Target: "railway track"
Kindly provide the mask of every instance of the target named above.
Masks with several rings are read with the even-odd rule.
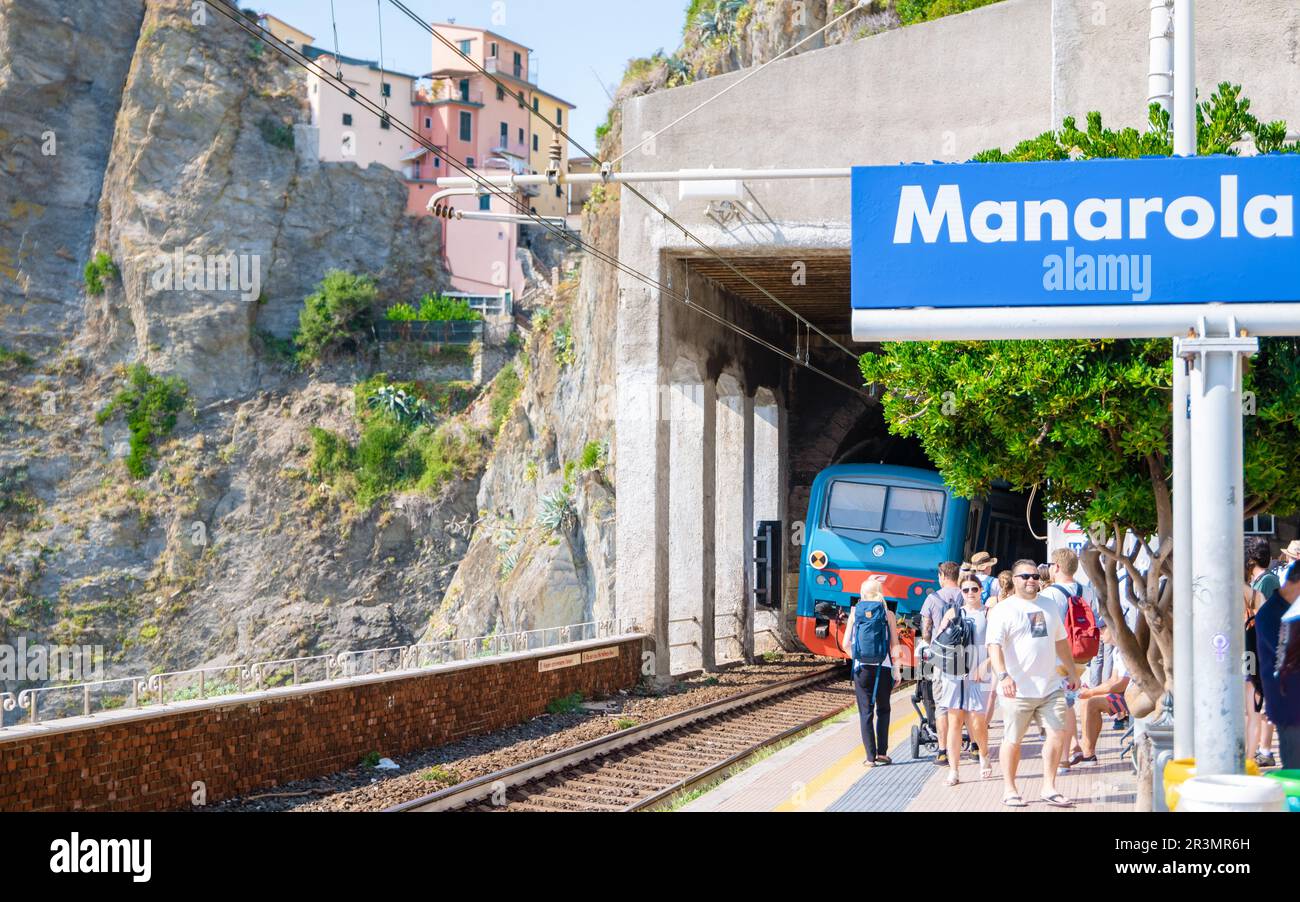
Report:
[[[677,795],[714,778],[760,750],[813,727],[853,706],[855,698],[844,667],[837,665],[674,714],[386,809],[393,812],[418,811],[637,811],[659,806]]]

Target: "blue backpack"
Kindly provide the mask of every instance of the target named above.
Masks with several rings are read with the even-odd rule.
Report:
[[[853,660],[861,664],[876,666],[882,664],[887,656],[889,644],[889,632],[886,606],[883,602],[860,601],[854,612],[854,629],[851,646]]]

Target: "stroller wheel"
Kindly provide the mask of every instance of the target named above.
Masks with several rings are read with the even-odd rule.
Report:
[[[911,756],[914,761],[920,758],[920,743],[921,739],[919,727],[914,725],[911,729],[911,739],[910,744]]]

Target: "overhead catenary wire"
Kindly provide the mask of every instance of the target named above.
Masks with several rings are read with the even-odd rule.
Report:
[[[588,244],[567,231],[555,227],[520,203],[513,194],[504,192],[491,182],[405,124],[398,122],[395,127],[404,134],[478,184],[484,192],[497,196],[552,234],[601,261],[659,291],[666,296],[690,307],[711,320],[772,352],[829,380],[855,394],[870,398],[861,386],[854,386],[815,366],[804,362],[770,342],[706,308],[689,304],[685,297],[656,279],[633,268],[616,257]],[[227,6],[224,0],[204,0],[208,5],[251,36],[259,38],[292,63],[319,77],[328,85],[381,119],[385,114],[384,110],[327,72],[318,64],[265,30],[248,22],[238,11]]]
[[[746,274],[731,261],[688,229],[679,221],[639,190],[629,186],[629,190],[643,202],[681,232],[687,238],[766,298],[785,311],[810,331],[816,333],[851,359],[856,360],[858,355],[838,341]],[[600,158],[557,124],[552,122],[528,104],[522,91],[515,93],[513,89],[433,27],[400,0],[388,0],[397,8],[429,34],[488,78],[504,92],[515,98],[531,117],[538,118],[586,156],[598,162],[603,171],[627,156],[626,152],[607,166]],[[858,3],[850,10],[827,24],[757,70],[749,74],[714,97],[720,96],[788,53],[845,18],[862,4]],[[676,121],[661,131],[667,131]]]

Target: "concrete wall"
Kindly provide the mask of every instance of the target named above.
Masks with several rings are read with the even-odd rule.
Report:
[[[217,699],[111,712],[0,731],[0,811],[110,810],[115,811],[160,811],[190,808],[196,781],[204,784],[207,804],[352,767],[372,751],[394,757],[519,723],[544,713],[549,702],[579,691],[589,698],[633,687],[641,676],[642,638],[630,636],[581,643],[490,659]],[[549,670],[549,661],[577,655],[579,663]]]
[[[722,612],[731,610],[718,594],[748,583],[719,577],[715,568],[735,565],[734,536],[777,506],[786,525],[805,516],[790,461],[812,470],[853,432],[853,420],[818,415],[835,434],[809,436],[797,393],[813,376],[791,377],[791,364],[726,330],[670,295],[691,288],[692,302],[754,327],[788,352],[796,347],[789,319],[773,319],[724,292],[684,279],[682,261],[702,249],[628,191],[623,190],[620,259],[670,289],[662,292],[627,274],[621,275],[617,347],[619,484],[617,610],[652,633],[660,650],[656,665],[662,675],[718,663]],[[993,6],[781,60],[623,160],[624,171],[716,167],[793,168],[965,160],[983,149],[1013,145],[1059,125],[1062,117],[1100,109],[1110,126],[1139,125],[1146,120],[1148,0],[1008,0]],[[1199,87],[1204,98],[1221,79],[1241,83],[1261,118],[1300,121],[1300,4],[1293,0],[1200,0],[1198,6]],[[661,183],[637,187],[721,254],[846,251],[850,237],[848,182],[842,180],[751,181],[750,222],[721,225],[706,217],[703,202],[679,202],[677,184]],[[630,147],[747,75],[741,72],[629,100],[623,106],[624,147]],[[749,406],[765,391],[777,405],[755,429],[741,430],[743,454],[776,446],[779,459],[755,457],[750,495],[731,505],[704,491],[709,485],[736,484],[738,469],[719,449],[736,447],[736,426],[728,410],[719,428],[720,399],[739,391]],[[655,400],[684,382],[682,359],[698,368],[701,415],[679,423],[655,413]],[[783,643],[784,617],[759,616],[745,628]],[[706,457],[679,472],[675,463],[692,441]],[[775,471],[783,482],[774,502],[767,483]],[[724,371],[739,384],[718,385]]]

